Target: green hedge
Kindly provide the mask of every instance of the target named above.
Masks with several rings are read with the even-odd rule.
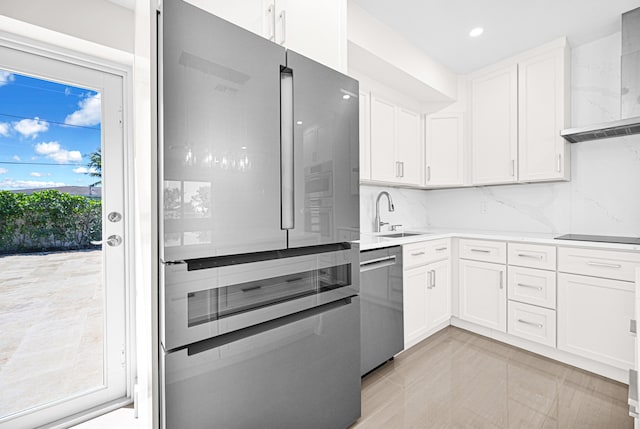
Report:
[[[102,225],[101,200],[64,193],[54,190],[45,190],[29,194],[7,191],[0,191],[0,254],[91,248],[90,240],[100,240]]]

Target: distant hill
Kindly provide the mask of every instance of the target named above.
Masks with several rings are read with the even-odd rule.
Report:
[[[55,190],[73,195],[88,196],[95,198],[101,198],[102,194],[102,187],[76,186],[62,186],[60,187],[38,188],[13,190],[13,192],[17,192],[22,193],[31,194],[35,192],[46,190]]]

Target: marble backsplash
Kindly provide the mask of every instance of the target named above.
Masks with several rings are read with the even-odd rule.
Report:
[[[640,135],[571,144],[571,162],[572,176],[570,182],[508,185],[437,190],[418,190],[369,186],[361,186],[361,231],[373,231],[374,204],[377,193],[384,189],[391,194],[395,204],[395,212],[387,214],[386,201],[381,205],[382,220],[401,225],[406,229],[425,227],[549,233],[577,233],[632,236],[640,236]],[[620,33],[572,49],[572,127],[619,119],[620,46]]]

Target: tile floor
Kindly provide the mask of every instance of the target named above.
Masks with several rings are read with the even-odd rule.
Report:
[[[103,300],[101,251],[86,251],[0,256],[0,416],[4,416],[103,385]]]
[[[633,421],[628,415],[627,386],[604,378],[457,328],[449,327],[397,357],[363,379],[362,400],[362,418],[350,429],[469,428],[486,429],[501,428],[614,429],[633,428]]]

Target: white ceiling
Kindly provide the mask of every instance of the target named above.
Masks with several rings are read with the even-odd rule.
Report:
[[[520,52],[543,44],[561,36],[567,36],[571,46],[577,46],[619,31],[621,13],[640,7],[640,0],[393,0],[349,0],[354,2],[428,54],[432,58],[458,73],[468,73]],[[479,26],[484,27],[484,32],[479,38],[468,37],[469,30]]]

